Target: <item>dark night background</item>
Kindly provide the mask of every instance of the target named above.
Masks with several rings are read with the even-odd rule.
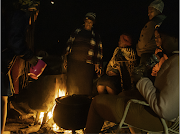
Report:
[[[69,37],[72,31],[77,27],[83,24],[83,18],[87,12],[95,12],[97,17],[94,27],[99,34],[100,34],[103,45],[104,53],[104,61],[108,61],[111,57],[115,48],[118,44],[119,36],[121,33],[126,32],[130,33],[133,37],[133,45],[134,49],[138,40],[141,30],[145,24],[148,20],[147,9],[148,5],[154,0],[54,0],[54,5],[51,4],[51,0],[41,0],[40,3],[39,13],[38,17],[36,21],[35,34],[35,51],[41,50],[45,50],[50,54],[60,56]],[[165,5],[163,13],[167,16],[172,15],[179,18],[179,0],[163,0]]]

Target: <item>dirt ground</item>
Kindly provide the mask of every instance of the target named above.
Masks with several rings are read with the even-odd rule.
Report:
[[[19,95],[16,96],[12,97],[9,99],[8,108],[7,120],[6,122],[5,131],[10,131],[5,134],[25,134],[30,133],[37,134],[35,133],[48,134],[55,134],[59,133],[70,134],[71,132],[62,128],[60,128],[57,130],[53,129],[54,122],[53,118],[48,119],[48,120],[44,118],[41,124],[40,122],[39,124],[38,111],[35,110],[30,108],[26,102],[21,101],[17,101],[19,96]],[[118,125],[119,124],[112,123],[114,122],[105,121],[101,131],[103,132],[101,133],[116,133]],[[126,134],[130,134],[130,133],[129,129],[121,129],[121,133]],[[83,130],[76,130],[75,132],[78,134],[83,134]],[[96,93],[97,92],[93,93],[96,94]]]
[[[53,130],[53,128],[52,124],[54,123],[52,118],[48,122],[41,124],[35,124],[35,119],[32,117],[31,117],[27,119],[21,119],[15,118],[17,119],[8,117],[7,120],[5,128],[5,131],[9,131],[9,134],[13,134],[17,133],[24,134],[31,133],[36,134],[40,133],[50,134],[56,134],[60,133],[69,134],[73,133],[62,128],[60,128],[57,130]],[[105,121],[101,131],[103,132],[101,133],[116,133],[118,126],[119,125],[112,122],[106,121]],[[129,129],[125,129],[125,127],[123,130],[122,128],[120,133],[125,134],[130,134],[130,133]],[[76,134],[83,134],[83,130],[75,130]]]

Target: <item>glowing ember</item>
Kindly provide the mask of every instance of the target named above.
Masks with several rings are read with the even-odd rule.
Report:
[[[57,123],[54,123],[53,128],[54,131],[58,131],[59,129],[59,127],[55,124]]]
[[[64,134],[72,134],[72,130],[66,130],[65,129]]]

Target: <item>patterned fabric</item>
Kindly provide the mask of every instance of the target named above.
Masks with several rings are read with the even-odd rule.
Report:
[[[121,68],[122,68],[123,65],[124,67],[124,63],[130,75],[131,79],[131,83],[133,86],[133,80],[131,76],[136,62],[136,55],[135,51],[131,48],[123,48],[117,47],[114,51],[113,56],[109,62],[107,66],[106,73],[109,71],[112,71],[116,73],[118,72],[120,74],[121,78],[121,87],[123,87],[123,81],[122,76],[123,78],[122,73],[123,73]]]
[[[136,55],[135,51],[131,48],[121,48],[117,47],[114,51],[113,56],[109,62],[107,68],[106,72],[109,71],[113,70],[111,69],[117,69],[117,71],[119,67],[117,66],[119,66],[119,62],[121,62],[117,57],[121,57],[119,56],[115,56],[119,53],[119,49],[121,53],[124,58],[125,58],[122,62],[125,61],[123,62],[130,61],[128,62],[132,61],[132,62],[136,61]]]
[[[92,29],[91,33],[92,31],[92,38],[91,36],[90,43],[91,45],[88,52],[86,63],[93,64],[99,64],[100,66],[100,68],[102,68],[102,64],[103,52],[102,41],[101,43],[100,37],[97,33],[96,35]],[[77,34],[83,29],[81,28],[79,28],[75,30],[73,34],[70,35],[70,37],[67,42],[67,46],[66,51],[67,53],[71,53],[72,49],[72,46]]]

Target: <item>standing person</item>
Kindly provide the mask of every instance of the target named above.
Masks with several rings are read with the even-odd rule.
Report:
[[[90,12],[86,14],[84,19],[84,23],[81,27],[76,29],[71,35],[67,43],[66,53],[67,57],[67,91],[69,95],[76,94],[78,94],[91,95],[93,87],[93,81],[94,69],[96,72],[101,74],[102,63],[103,51],[102,43],[99,34],[96,33],[93,28],[93,24],[95,23],[96,14]]]
[[[38,60],[31,50],[28,48],[25,40],[26,38],[26,31],[29,23],[29,19],[26,13],[20,10],[20,6],[18,2],[18,0],[14,0],[10,1],[3,0],[2,3],[2,21],[1,48],[1,98],[1,133],[5,132],[4,131],[6,121],[7,111],[8,97],[13,95],[13,83],[11,74],[11,70],[18,56],[24,60],[27,61],[32,65],[35,66]]]
[[[162,0],[154,0],[148,7],[148,12],[149,20],[141,31],[140,36],[138,42],[136,46],[137,54],[140,58],[140,64],[144,64],[149,58],[153,53],[154,55],[155,50],[157,46],[156,46],[154,33],[155,27],[158,24],[162,23],[162,21],[167,17],[163,14],[162,14],[164,6],[164,4]]]
[[[161,36],[162,40],[162,47],[165,54],[169,57],[162,65],[155,79],[154,83],[147,77],[143,75],[143,70],[139,70],[139,73],[133,75],[134,80],[137,81],[136,86],[138,90],[130,90],[125,93],[121,93],[117,95],[102,94],[94,97],[91,103],[87,119],[85,133],[99,133],[102,127],[105,119],[106,120],[118,123],[121,121],[127,102],[131,99],[145,100],[151,107],[146,107],[142,105],[135,104],[131,106],[128,112],[125,122],[131,125],[136,128],[144,130],[155,131],[153,132],[163,131],[163,127],[162,123],[159,118],[164,118],[166,121],[168,127],[170,127],[175,120],[178,119],[179,113],[179,31],[178,26],[179,28],[179,22],[178,18],[167,18],[163,22],[158,30]]]
[[[107,66],[106,73],[101,77],[100,78],[97,83],[97,90],[99,94],[105,94],[103,93],[113,94],[117,94],[121,92],[122,90],[126,90],[131,89],[133,85],[133,81],[131,78],[131,74],[136,61],[136,55],[135,51],[131,48],[132,42],[131,36],[129,34],[123,33],[125,34],[120,35],[118,46],[114,51],[113,56],[109,62]]]

